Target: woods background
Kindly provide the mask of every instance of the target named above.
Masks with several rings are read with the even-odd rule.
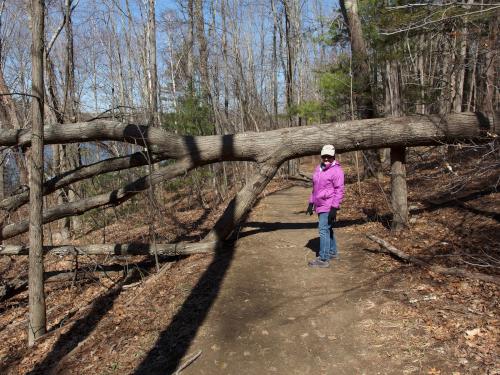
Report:
[[[32,237],[41,226],[41,196],[45,194],[43,223],[59,220],[57,226],[47,227],[45,245],[56,246],[105,226],[128,213],[145,210],[150,232],[145,242],[158,242],[157,223],[173,194],[180,194],[207,210],[233,199],[206,239],[214,242],[226,239],[276,173],[285,178],[305,179],[297,157],[316,153],[323,135],[336,135],[340,152],[373,149],[345,156],[356,165],[357,181],[370,177],[382,178],[390,169],[392,189],[393,229],[404,229],[408,224],[405,173],[406,145],[438,144],[441,159],[451,158],[455,149],[446,140],[469,139],[468,147],[476,147],[469,142],[480,136],[490,141],[481,155],[497,155],[495,125],[499,105],[498,78],[498,19],[500,5],[490,1],[472,2],[341,1],[335,5],[319,1],[208,1],[166,2],[122,0],[22,2],[1,0],[0,5],[0,153],[0,206],[3,210],[1,239],[18,246],[17,251],[23,253],[29,224]],[[411,124],[431,140],[418,142],[418,130],[405,139],[404,125]],[[42,257],[41,231],[36,240],[30,236],[30,250],[38,242],[38,266]],[[350,121],[348,130],[337,124],[313,127],[313,125]],[[32,218],[26,219],[29,193]],[[130,200],[141,190],[146,198]],[[49,146],[43,147],[43,125]],[[293,138],[293,150],[286,150],[287,142]],[[446,132],[434,132],[444,124]],[[40,180],[46,181],[42,190]]]

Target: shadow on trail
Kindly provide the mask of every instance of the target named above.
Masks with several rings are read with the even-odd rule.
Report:
[[[223,281],[233,259],[234,253],[234,241],[225,242],[219,241],[212,261],[191,291],[189,295],[166,329],[162,332],[154,345],[146,356],[134,371],[134,375],[162,375],[174,373],[179,366],[182,359],[186,354],[199,329],[206,318],[219,293]],[[191,152],[194,160],[200,156],[198,150],[195,137],[185,137],[186,145]],[[223,136],[222,153],[232,152],[233,143],[233,135]],[[223,214],[230,218],[235,218],[235,204],[232,200]],[[217,237],[222,238],[222,234],[218,233]]]
[[[232,261],[234,252],[234,245],[230,245],[222,249],[218,249],[212,261],[169,325],[161,334],[154,346],[136,369],[134,375],[172,374],[179,365],[181,360],[188,350],[192,341],[206,318],[219,292],[223,280]]]
[[[257,229],[241,232],[238,237],[241,238],[261,233],[276,231],[280,230],[305,229],[313,229],[318,227],[318,222],[251,222],[247,222],[242,226],[248,228],[255,228]],[[354,225],[360,225],[364,224],[370,220],[363,218],[351,220],[340,220],[335,223],[335,228],[339,228],[348,227]]]

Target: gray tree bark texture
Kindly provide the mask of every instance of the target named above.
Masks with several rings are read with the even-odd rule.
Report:
[[[405,156],[406,152],[406,147],[393,147],[391,150],[391,204],[393,212],[393,219],[391,225],[391,230],[398,231],[406,228],[408,224],[408,217],[409,213],[408,209],[407,198],[406,169],[406,160]]]
[[[32,58],[32,118],[30,171],[29,175],[30,197],[29,232],[29,242],[30,246],[29,257],[29,312],[28,335],[28,345],[33,346],[36,340],[46,332],[46,312],[44,288],[43,243],[42,217],[44,160],[43,153],[44,143],[43,139],[44,135],[43,127],[44,113],[44,89],[43,66],[44,42],[44,0],[31,0],[31,6],[32,48],[31,52]]]
[[[360,18],[358,12],[358,0],[340,0],[339,4],[349,33],[352,59],[352,73],[355,79],[355,100],[357,117],[361,119],[369,119],[377,117],[376,108],[373,101],[372,85],[370,83],[371,72],[369,64],[369,58],[366,43],[364,37]],[[363,151],[364,158],[363,163],[364,168],[363,176],[375,176],[380,177],[382,168],[376,150]]]
[[[80,246],[76,245],[48,246],[43,247],[44,253],[50,253],[62,256],[67,255],[153,255],[156,250],[157,254],[164,256],[169,256],[188,255],[200,253],[205,253],[214,251],[216,247],[216,243],[207,241],[200,243],[187,243],[165,244],[159,243],[155,245],[156,249],[150,244],[135,243],[115,244],[106,244],[84,245]],[[25,246],[19,245],[0,245],[0,255],[12,256],[19,255],[27,255],[30,249]]]
[[[149,58],[147,69],[148,69],[149,91],[149,113],[150,123],[152,126],[159,127],[160,123],[158,107],[158,83],[156,47],[156,23],[155,4],[155,0],[149,0],[148,12],[147,41],[149,49],[147,51]]]
[[[281,156],[284,160],[317,154],[325,142],[334,144],[339,153],[357,150],[375,149],[384,147],[436,145],[464,140],[477,140],[495,132],[495,124],[492,120],[478,113],[465,112],[443,116],[431,115],[419,115],[395,118],[380,118],[323,124],[316,126],[285,128],[264,132],[251,132],[235,134],[208,136],[182,136],[168,132],[162,129],[133,124],[124,124],[117,121],[101,120],[44,127],[44,144],[78,143],[96,141],[120,141],[147,147],[154,154],[161,153],[167,158],[177,159],[190,158],[195,164],[205,161],[227,161],[232,160],[264,162],[279,148],[284,150]],[[0,135],[0,146],[28,146],[32,140],[28,129],[6,130]]]
[[[390,149],[391,165],[391,205],[393,216],[391,227],[392,231],[398,231],[406,228],[408,224],[408,210],[407,197],[406,174],[406,147],[397,146]],[[402,115],[401,90],[401,86],[398,65],[397,61],[386,61],[386,115],[398,117]]]
[[[161,129],[108,121],[100,121],[49,127],[45,129],[46,143],[62,143],[98,140],[120,140],[136,144],[148,145],[158,157],[178,159],[176,163],[160,168],[150,176],[145,176],[117,190],[47,209],[44,213],[43,222],[48,223],[67,216],[78,215],[97,207],[120,204],[150,186],[183,174],[197,166],[228,160],[243,160],[257,162],[259,167],[256,174],[230,204],[208,237],[211,240],[225,239],[250,210],[258,195],[265,187],[281,164],[287,160],[317,154],[324,143],[331,143],[335,145],[339,153],[363,149],[429,145],[435,145],[462,140],[486,141],[490,139],[489,134],[495,134],[495,125],[479,114],[461,113],[445,117],[429,116],[417,116],[360,120],[315,126],[288,128],[258,133],[195,137],[174,135]],[[20,144],[28,145],[30,141],[25,131],[8,131],[0,136],[0,146]],[[1,238],[5,239],[28,231],[28,222],[23,221],[5,226],[1,229]]]

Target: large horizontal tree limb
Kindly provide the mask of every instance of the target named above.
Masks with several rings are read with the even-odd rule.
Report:
[[[153,244],[136,243],[114,244],[76,245],[44,246],[44,253],[53,253],[59,255],[71,255],[75,254],[88,255],[154,255],[155,251],[158,255],[169,256],[188,255],[202,253],[209,253],[215,251],[217,246],[216,242],[200,242],[196,243]],[[29,247],[18,245],[0,245],[0,255],[6,255],[10,256],[19,255],[28,255]]]
[[[122,188],[77,201],[67,203],[48,209],[43,212],[43,225],[62,218],[71,216],[80,215],[92,209],[109,205],[116,205],[120,204],[141,192],[149,188],[150,184],[155,185],[167,179],[173,178],[182,175],[194,167],[189,160],[184,159],[178,161],[174,164],[166,166],[155,172],[150,176],[144,176],[131,183],[128,184]],[[0,239],[7,239],[27,231],[29,224],[27,219],[17,223],[9,224],[1,228]]]
[[[496,124],[490,122],[486,116],[473,113],[458,113],[443,117],[422,115],[397,118],[383,118],[352,121],[311,126],[287,128],[264,132],[209,136],[181,136],[167,132],[163,129],[103,120],[45,127],[45,144],[84,142],[99,140],[109,140],[122,141],[149,147],[151,152],[164,152],[168,158],[178,158],[191,157],[195,161],[199,158],[226,160],[251,160],[263,163],[279,147],[283,145],[287,146],[285,155],[287,159],[316,154],[324,143],[333,143],[339,152],[387,147],[432,145],[463,140],[480,139],[496,131]],[[0,136],[0,146],[26,145],[30,143],[29,130],[6,130]]]
[[[430,271],[442,274],[455,276],[476,279],[497,284],[500,285],[500,278],[495,276],[482,273],[468,271],[454,267],[445,267],[437,265],[432,265],[418,258],[411,256],[396,248],[384,240],[373,235],[367,235],[367,238],[379,244],[382,248],[381,252],[387,253],[405,261],[430,270]]]
[[[137,152],[133,154],[121,157],[112,158],[101,161],[75,169],[54,177],[44,183],[44,189],[43,194],[47,195],[72,183],[76,182],[105,173],[146,165],[150,163],[154,163],[168,159],[163,154],[153,155],[149,161],[148,156],[143,152]],[[0,202],[0,209],[11,211],[17,209],[29,201],[29,189],[21,193],[8,197]]]
[[[149,180],[154,185],[168,178],[176,177],[197,166],[224,160],[257,160],[260,165],[273,169],[286,160],[302,156],[316,154],[324,143],[330,142],[335,144],[338,152],[398,145],[422,145],[462,139],[477,139],[485,136],[485,131],[490,131],[494,126],[477,114],[461,113],[442,118],[430,116],[416,116],[400,118],[374,119],[307,127],[289,128],[260,133],[251,133],[221,136],[185,137],[170,134],[160,129],[128,125],[106,121],[99,124],[89,123],[89,133],[83,124],[69,124],[63,128],[55,127],[47,128],[47,136],[52,142],[89,140],[94,136],[104,138],[98,130],[102,130],[108,135],[118,139],[119,134],[123,135],[125,141],[131,139],[145,139],[157,145],[159,150],[163,147],[172,147],[167,153],[165,149],[165,157],[183,158],[179,162],[154,173],[151,177],[145,176],[120,189],[76,202],[69,203],[47,210],[42,221],[46,223],[66,217],[81,214],[91,209],[103,206],[120,204],[133,196],[149,187]],[[27,231],[28,221],[10,224],[1,229],[0,238],[6,239]],[[18,140],[26,143],[28,138],[22,133]],[[257,176],[256,184],[267,179]],[[226,212],[223,221],[231,216]],[[246,213],[248,200],[243,205]],[[0,144],[5,137],[0,134]],[[218,231],[228,231],[221,227]],[[243,196],[251,197],[248,192]],[[234,213],[240,218],[239,212]]]

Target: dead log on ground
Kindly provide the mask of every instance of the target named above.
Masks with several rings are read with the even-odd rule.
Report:
[[[154,244],[135,243],[115,244],[107,244],[85,245],[80,246],[76,245],[44,246],[44,253],[50,252],[61,256],[78,254],[79,255],[154,255],[155,251],[158,255],[167,256],[172,256],[187,255],[213,252],[217,247],[217,242],[198,242],[194,243]],[[6,255],[10,256],[19,255],[28,255],[29,248],[21,245],[0,245],[0,255]]]
[[[437,265],[432,265],[416,257],[409,255],[393,246],[384,240],[373,235],[367,235],[367,238],[375,242],[381,246],[380,252],[392,255],[409,263],[428,269],[429,271],[446,275],[475,279],[500,285],[500,278],[495,276],[482,273],[468,271],[454,267],[445,267]]]

